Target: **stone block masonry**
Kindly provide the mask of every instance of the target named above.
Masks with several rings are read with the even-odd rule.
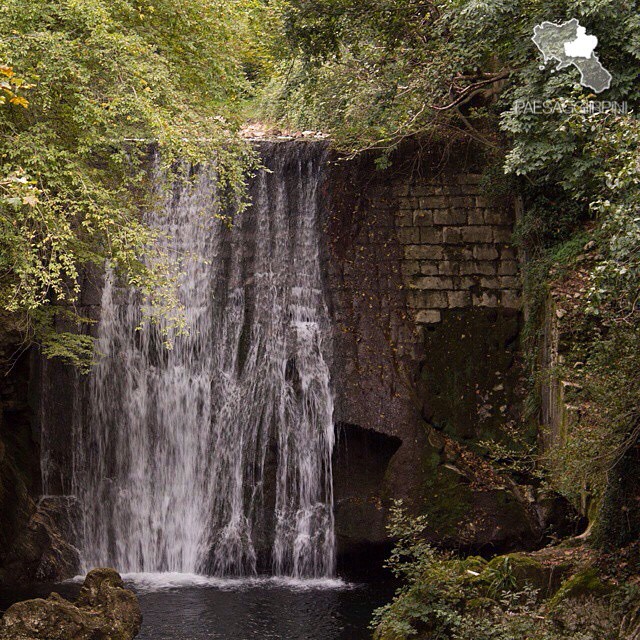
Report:
[[[521,292],[516,251],[511,242],[514,219],[513,211],[507,206],[494,204],[483,192],[480,173],[459,173],[458,175],[398,182],[394,185],[396,200],[395,223],[397,238],[402,247],[403,255],[401,267],[403,286],[407,291],[407,303],[418,325],[440,323],[443,310],[476,307],[519,309],[521,301]]]
[[[335,397],[334,419],[339,426],[336,438],[349,455],[333,461],[338,550],[361,549],[364,542],[382,543],[386,538],[384,523],[390,498],[402,498],[409,507],[427,515],[435,541],[461,548],[509,548],[516,537],[518,545],[537,536],[516,497],[475,472],[486,467],[480,459],[462,469],[458,451],[469,461],[476,455],[466,445],[490,439],[518,424],[520,401],[519,333],[520,321],[519,263],[511,240],[516,211],[508,194],[490,193],[480,176],[486,168],[484,151],[470,143],[428,148],[410,143],[400,149],[387,169],[379,171],[371,154],[348,160],[332,158],[324,187],[326,204],[324,261],[331,316],[334,320],[332,374]],[[362,451],[361,442],[370,442],[368,451],[388,452],[374,460]]]

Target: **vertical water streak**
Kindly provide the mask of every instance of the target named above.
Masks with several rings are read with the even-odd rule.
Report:
[[[89,380],[88,409],[76,439],[74,484],[85,514],[83,560],[85,568],[108,563],[125,572],[170,571],[250,576],[260,570],[298,577],[330,576],[335,565],[331,457],[333,446],[333,405],[327,361],[330,357],[329,319],[324,297],[319,252],[319,195],[325,151],[323,145],[306,143],[264,144],[261,149],[269,171],[260,171],[251,183],[252,206],[230,228],[214,214],[215,180],[211,172],[201,171],[194,185],[175,187],[161,207],[151,215],[151,223],[168,235],[169,249],[183,256],[180,296],[186,310],[188,335],[175,335],[173,350],[163,348],[162,327],[144,323],[140,293],[118,289],[110,272],[105,278],[97,348],[103,356]]]

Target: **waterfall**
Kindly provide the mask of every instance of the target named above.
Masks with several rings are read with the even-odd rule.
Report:
[[[87,406],[74,442],[74,488],[84,514],[82,553],[84,569],[107,564],[123,572],[181,572],[228,576],[251,575],[261,572],[297,577],[330,576],[334,569],[334,533],[331,458],[334,438],[329,370],[330,349],[329,320],[320,268],[319,243],[319,191],[326,148],[318,143],[263,143],[261,149],[265,166],[251,181],[252,206],[230,226],[216,214],[214,172],[201,170],[193,184],[173,187],[150,217],[151,225],[162,231],[169,250],[181,256],[180,297],[185,310],[188,333],[172,335],[173,349],[164,348],[163,325],[145,322],[144,303],[138,291],[118,289],[111,272],[105,278],[97,343],[101,357],[88,381]]]

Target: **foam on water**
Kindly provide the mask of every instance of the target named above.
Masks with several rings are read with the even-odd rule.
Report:
[[[122,577],[127,587],[133,588],[137,593],[150,593],[190,588],[212,588],[224,591],[238,591],[259,588],[284,588],[296,591],[323,590],[344,590],[357,588],[356,584],[347,582],[338,578],[315,578],[305,579],[277,576],[259,576],[239,578],[223,578],[196,574],[172,572],[154,572],[150,573],[124,573]],[[69,581],[76,583],[83,583],[85,576],[80,574]]]

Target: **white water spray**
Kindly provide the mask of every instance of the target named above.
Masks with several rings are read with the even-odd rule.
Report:
[[[185,255],[179,296],[185,307],[189,335],[175,335],[173,350],[164,349],[161,327],[144,323],[139,293],[119,290],[108,273],[104,287],[97,350],[104,355],[89,378],[88,409],[76,436],[74,483],[84,516],[83,569],[107,564],[123,572],[175,572],[247,577],[260,571],[297,578],[318,578],[332,575],[335,563],[331,457],[334,439],[333,404],[329,376],[329,322],[320,270],[318,216],[324,149],[313,143],[263,145],[262,149],[270,172],[261,171],[252,181],[253,206],[240,216],[231,229],[213,215],[215,180],[204,171],[194,186],[175,188],[150,221],[169,236],[170,249]]]

